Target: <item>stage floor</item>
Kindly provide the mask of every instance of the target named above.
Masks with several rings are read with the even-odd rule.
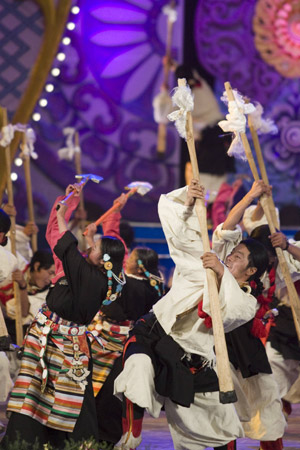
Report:
[[[174,449],[164,413],[162,413],[159,419],[154,419],[147,415],[144,417],[143,438],[142,444],[137,448],[140,450],[172,450]],[[285,450],[291,450],[300,449],[300,404],[293,405],[293,411],[289,418],[287,428],[283,440]],[[237,445],[237,450],[250,450],[259,449],[259,442],[248,439],[239,439]],[[0,419],[6,423],[4,411],[0,409]],[[3,436],[0,433],[0,441]]]
[[[141,450],[172,450],[174,449],[166,421],[165,415],[162,413],[160,419],[153,419],[147,415],[144,420],[143,435],[143,439],[142,443],[138,448]],[[293,405],[293,410],[288,420],[288,425],[283,440],[284,444],[284,448],[289,450],[300,449],[300,404]],[[239,439],[237,443],[237,449],[240,450],[259,449],[259,442],[248,439]]]

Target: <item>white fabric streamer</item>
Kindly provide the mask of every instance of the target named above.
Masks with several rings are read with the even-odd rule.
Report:
[[[255,130],[260,134],[276,134],[278,133],[278,129],[273,120],[269,118],[265,119],[262,117],[264,109],[263,109],[262,105],[258,102],[256,102],[255,105],[256,106],[255,111],[250,114],[251,120],[252,123]]]
[[[10,124],[7,125],[2,128],[1,133],[0,146],[5,147],[7,147],[12,141],[13,140],[15,131],[19,131],[24,132],[26,128],[26,125],[20,124],[19,123],[14,125]]]
[[[60,160],[61,159],[72,160],[74,156],[75,152],[80,152],[81,150],[79,146],[75,146],[74,139],[76,131],[76,129],[71,127],[67,127],[63,129],[63,133],[66,137],[66,147],[64,147],[58,150],[58,155]]]
[[[169,22],[174,23],[177,21],[177,10],[169,5],[165,5],[162,10],[165,15],[167,15],[168,19]]]
[[[247,160],[244,148],[241,140],[240,133],[245,133],[246,129],[246,119],[245,114],[252,114],[255,110],[255,106],[251,103],[246,103],[241,95],[234,89],[233,92],[235,99],[234,101],[228,101],[226,90],[221,98],[223,102],[228,104],[228,110],[229,112],[226,116],[226,120],[220,121],[218,124],[224,132],[234,132],[234,137],[229,149],[228,150],[228,155],[236,157],[245,161]]]
[[[34,130],[31,128],[27,128],[25,132],[26,134],[26,143],[22,145],[22,151],[20,156],[22,159],[22,155],[30,155],[28,156],[35,160],[39,157],[38,156],[37,154],[34,150],[34,144],[36,140],[36,136]]]
[[[175,111],[171,113],[167,116],[170,121],[174,121],[177,130],[180,136],[185,139],[187,138],[186,131],[186,126],[187,112],[193,111],[194,105],[194,99],[190,88],[187,84],[186,86],[181,86],[174,89],[174,94],[172,98],[173,104],[179,107],[180,109]]]

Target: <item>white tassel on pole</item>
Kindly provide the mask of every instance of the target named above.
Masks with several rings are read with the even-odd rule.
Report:
[[[168,17],[168,21],[172,23],[175,23],[177,20],[177,16],[178,16],[176,8],[173,8],[170,4],[169,6],[168,4],[164,6],[162,12]]]
[[[15,131],[19,131],[24,132],[26,128],[26,125],[20,124],[11,125],[13,124],[6,124],[8,125],[2,127],[0,135],[0,146],[4,147],[4,148],[8,146],[12,141],[14,137]]]
[[[35,160],[38,158],[38,154],[34,151],[34,145],[36,140],[36,136],[34,130],[31,128],[27,128],[25,132],[26,136],[26,140],[25,138],[22,145],[22,151],[20,155],[21,159],[24,154],[24,156],[28,156]]]
[[[255,110],[255,106],[251,103],[246,103],[241,95],[235,90],[233,92],[235,99],[234,101],[228,101],[226,90],[221,98],[223,102],[228,104],[228,110],[229,112],[226,116],[226,120],[221,120],[218,124],[224,132],[231,132],[235,135],[228,151],[228,156],[233,156],[246,161],[247,159],[240,135],[241,133],[245,133],[246,129],[246,123],[247,123],[245,115],[253,113]]]
[[[255,102],[255,111],[248,115],[251,117],[251,123],[256,131],[260,134],[276,134],[278,133],[278,129],[273,120],[269,118],[265,119],[264,117],[263,119],[263,114],[264,110],[262,106],[259,102]]]
[[[75,145],[75,137],[76,129],[71,127],[67,127],[63,129],[63,133],[66,137],[66,147],[64,147],[58,150],[58,153],[59,159],[63,160],[63,159],[72,161],[76,152],[81,152],[81,150],[79,146]]]
[[[190,88],[187,84],[186,86],[182,86],[174,88],[174,94],[172,98],[173,104],[179,107],[179,109],[169,114],[168,117],[169,120],[175,122],[175,126],[180,136],[186,140],[187,138],[186,125],[187,117],[187,113],[192,111],[194,108],[194,98]]]

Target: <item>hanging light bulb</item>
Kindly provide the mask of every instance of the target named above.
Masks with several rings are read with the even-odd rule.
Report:
[[[18,177],[17,173],[13,172],[11,174],[11,179],[12,181],[16,181],[18,178]]]
[[[16,157],[18,158],[15,158],[14,162],[17,167],[18,167],[22,166],[23,162],[23,161],[20,157]]]
[[[37,112],[32,115],[32,119],[37,122],[41,119],[41,117],[40,113]]]
[[[39,100],[39,105],[42,107],[46,107],[48,103],[47,99],[43,98]]]
[[[73,22],[68,22],[66,26],[67,29],[71,31],[75,29],[75,23]]]
[[[52,76],[56,77],[60,75],[60,69],[58,68],[53,68],[51,72]]]
[[[50,83],[45,86],[45,90],[48,92],[53,92],[54,88],[54,85]]]
[[[78,14],[80,12],[80,8],[77,6],[73,6],[71,9],[72,14]]]
[[[60,61],[64,61],[66,57],[66,55],[62,52],[61,52],[57,54],[57,59]]]
[[[62,43],[67,46],[68,45],[72,42],[71,41],[70,37],[66,36],[62,39]]]

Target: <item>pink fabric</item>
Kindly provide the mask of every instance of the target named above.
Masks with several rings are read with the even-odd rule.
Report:
[[[224,183],[221,185],[216,198],[213,204],[212,209],[212,217],[213,229],[215,229],[219,224],[224,222],[228,214],[232,207],[234,197],[237,192],[242,184],[242,180],[238,179],[231,185]]]
[[[125,264],[127,260],[128,256],[128,249],[123,239],[121,238],[120,233],[120,223],[121,217],[122,217],[120,212],[116,212],[109,215],[106,220],[104,220],[102,224],[103,234],[106,235],[112,236],[118,238],[123,244],[125,248],[125,254],[123,263],[123,267],[125,268]]]
[[[63,236],[65,232],[61,233],[59,231],[57,219],[56,205],[67,196],[59,196],[55,201],[50,214],[46,232],[46,239],[52,251],[55,265],[55,277],[51,280],[54,285],[57,280],[65,275],[64,273],[63,266],[61,261],[55,254],[53,250],[59,239]],[[81,198],[73,195],[68,201],[68,205],[69,207],[66,213],[65,219],[68,224],[72,213],[77,207]]]
[[[223,183],[220,188],[218,192],[217,196],[212,206],[212,217],[213,229],[215,229],[219,224],[224,222],[227,216],[227,214],[228,204],[233,190],[232,186],[226,183]]]

